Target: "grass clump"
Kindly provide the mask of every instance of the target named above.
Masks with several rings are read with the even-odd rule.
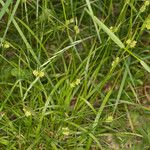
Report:
[[[54,150],[63,149],[85,150],[114,149],[150,149],[150,128],[148,124],[150,120],[149,114],[150,110],[149,106],[150,98],[149,75],[150,71],[149,22],[149,1],[129,0],[124,1],[110,0],[96,1],[84,0],[78,1],[50,0],[37,1],[29,0],[0,1],[1,8],[0,13],[0,22],[1,26],[0,39],[0,121],[0,149],[40,149],[50,149]]]

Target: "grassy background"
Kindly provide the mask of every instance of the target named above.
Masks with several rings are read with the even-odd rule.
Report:
[[[9,0],[5,1],[1,0],[0,3],[0,68],[0,149],[16,150],[19,149],[32,150],[30,149],[45,150],[72,150],[87,150],[112,149],[116,150],[125,149],[146,150],[150,149],[150,128],[149,124],[150,118],[150,78],[149,74],[150,70],[149,66],[150,62],[150,31],[148,26],[149,12],[149,1],[133,0],[79,0],[14,0]]]

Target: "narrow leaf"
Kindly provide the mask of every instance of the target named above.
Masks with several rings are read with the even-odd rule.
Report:
[[[3,6],[3,7],[0,12],[0,20],[1,20],[3,16],[7,10],[7,9],[12,1],[13,0],[7,0],[7,1]]]
[[[150,68],[145,62],[141,60],[140,62],[141,64],[144,68],[144,69],[150,73]]]
[[[121,48],[125,48],[124,44],[123,44],[119,38],[112,32],[110,30],[107,26],[103,23],[95,16],[94,15],[94,19],[97,24],[105,31],[103,32],[106,32],[113,41]]]

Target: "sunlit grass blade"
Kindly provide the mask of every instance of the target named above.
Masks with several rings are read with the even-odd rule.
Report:
[[[1,20],[3,16],[6,12],[12,1],[13,0],[7,0],[5,4],[3,3],[4,4],[0,12],[0,20]]]
[[[105,31],[103,32],[106,32],[109,36],[120,48],[124,49],[125,47],[123,43],[121,41],[108,27],[101,21],[95,16],[94,16],[87,10],[88,13],[93,19],[100,27],[101,28]]]
[[[140,62],[141,64],[144,68],[144,69],[150,73],[150,68],[145,62],[141,60]]]
[[[44,51],[48,58],[47,51],[42,43],[39,39],[35,34],[34,31],[31,30],[28,25],[26,25],[23,21],[18,18],[16,19],[30,32],[28,33],[32,33],[31,34],[36,40],[40,45],[40,46]]]
[[[14,24],[17,30],[20,35],[26,46],[28,52],[29,51],[31,53],[37,64],[40,64],[40,62],[33,50],[31,46],[27,40],[24,34],[15,20],[13,20],[13,24]]]
[[[99,41],[101,42],[101,40],[98,27],[95,21],[94,20],[94,14],[89,0],[86,0],[87,5],[90,13],[93,20],[93,21],[96,31]]]
[[[11,23],[14,18],[14,16],[20,3],[20,0],[17,0],[15,6],[14,4],[14,8],[12,12],[9,20],[8,21],[7,26],[4,33],[3,38],[4,39],[6,35],[8,30]]]

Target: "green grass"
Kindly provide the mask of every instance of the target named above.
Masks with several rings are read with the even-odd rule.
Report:
[[[149,10],[150,6],[149,1],[133,0],[126,0],[122,1],[116,0],[83,0],[79,1],[67,0],[15,0],[17,1],[9,0],[5,1],[1,0],[0,3],[0,94],[0,150],[29,150],[33,149],[42,150],[107,150],[124,150],[128,149],[135,150],[146,150],[150,149],[150,129],[149,125],[150,119],[149,115],[150,113],[150,50]]]

